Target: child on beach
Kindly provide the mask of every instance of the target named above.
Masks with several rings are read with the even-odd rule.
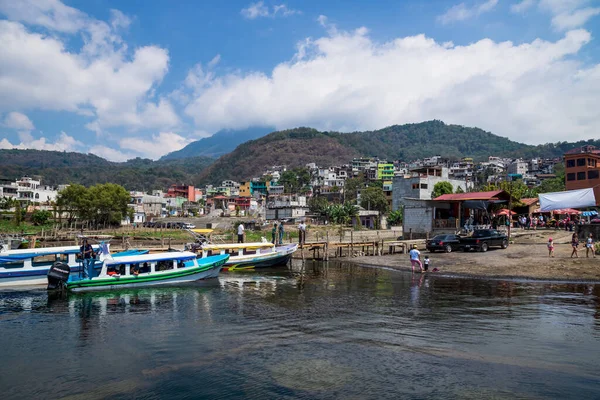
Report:
[[[586,240],[586,258],[589,258],[589,252],[591,251],[593,258],[595,258],[595,251],[593,237],[592,233],[590,233],[588,238]]]
[[[573,233],[571,242],[572,248],[572,250],[571,257],[572,259],[574,254],[577,259],[578,257],[578,250],[579,240],[577,234],[578,233]]]
[[[554,243],[552,238],[550,237],[547,244],[549,253],[549,257],[554,257]]]
[[[428,271],[430,262],[429,256],[425,256],[423,263],[423,267],[424,271]]]

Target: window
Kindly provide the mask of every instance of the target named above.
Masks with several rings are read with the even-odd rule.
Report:
[[[577,180],[584,180],[586,179],[586,175],[585,171],[581,172],[578,172],[577,175]]]
[[[420,188],[422,189],[426,189],[428,188],[428,184],[422,184],[424,183],[420,184]]]
[[[419,188],[419,184],[412,184],[412,189],[414,190],[418,190]]]
[[[568,173],[567,176],[567,181],[574,181],[576,178],[576,174],[574,173]]]
[[[588,171],[588,179],[598,179],[599,177],[599,170],[590,170],[592,171]]]
[[[588,167],[594,167],[595,169],[596,165],[596,160],[594,159],[588,158]]]
[[[577,166],[586,166],[586,159],[584,158],[578,158],[577,161]]]
[[[33,257],[32,262],[32,266],[36,267],[37,266],[47,266],[51,265],[55,262],[56,258],[56,254],[49,254],[47,255],[43,255],[35,257]]]
[[[575,160],[573,159],[569,159],[571,160],[567,160],[566,165],[567,168],[575,167]]]

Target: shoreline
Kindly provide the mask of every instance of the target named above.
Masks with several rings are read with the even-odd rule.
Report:
[[[430,270],[423,275],[437,275],[441,276],[476,279],[513,280],[556,283],[560,282],[569,283],[600,283],[600,256],[585,258],[585,247],[579,246],[578,258],[571,258],[570,234],[566,233],[541,231],[532,235],[517,236],[507,249],[493,248],[484,253],[475,251],[463,252],[442,253],[438,252],[432,253],[420,248],[422,261],[426,255],[431,259]],[[395,254],[375,257],[367,256],[340,259],[340,261],[371,267],[383,268],[407,272],[411,272],[408,254]],[[549,236],[554,237],[555,247],[555,257],[549,257],[546,244]],[[438,268],[438,272],[432,272],[432,268]],[[420,270],[414,274],[421,275]]]

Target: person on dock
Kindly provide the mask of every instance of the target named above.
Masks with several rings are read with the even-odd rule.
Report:
[[[554,243],[552,238],[550,237],[547,245],[549,253],[549,257],[554,257]]]
[[[593,239],[593,235],[591,232],[586,240],[586,258],[589,258],[589,252],[591,251],[593,258],[595,258],[595,248]]]
[[[299,245],[302,246],[304,245],[306,236],[306,225],[303,220],[301,220],[298,226],[299,240]]]
[[[284,226],[283,222],[284,221],[280,222],[278,232],[278,244],[281,245],[283,244],[284,235],[285,231],[284,230]]]
[[[271,232],[272,238],[272,242],[275,246],[277,243],[277,230],[278,232],[277,222],[274,222],[273,225]]]
[[[421,272],[423,273],[424,271],[420,258],[420,253],[418,249],[416,244],[414,244],[412,249],[410,250],[409,255],[411,263],[411,268],[413,273],[414,273],[415,265],[419,266]]]
[[[81,255],[83,262],[83,269],[88,278],[91,279],[93,276],[94,258],[94,254],[92,246],[88,243],[87,239],[84,239],[81,247],[80,248]]]
[[[578,238],[577,233],[573,233],[571,242],[572,250],[571,257],[572,259],[574,254],[577,259],[578,257],[578,248],[579,242]]]
[[[245,228],[243,223],[240,223],[238,226],[237,233],[238,239],[237,243],[244,243],[244,234]]]

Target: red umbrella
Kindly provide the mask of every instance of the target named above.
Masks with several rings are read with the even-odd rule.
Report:
[[[570,208],[566,208],[564,209],[558,209],[553,211],[554,214],[578,214],[576,215],[581,214],[581,211],[574,209]]]
[[[501,216],[505,215],[504,216],[508,215],[509,211],[508,209],[502,209],[498,211],[496,215]],[[516,215],[517,213],[513,211],[510,211],[510,215]]]

